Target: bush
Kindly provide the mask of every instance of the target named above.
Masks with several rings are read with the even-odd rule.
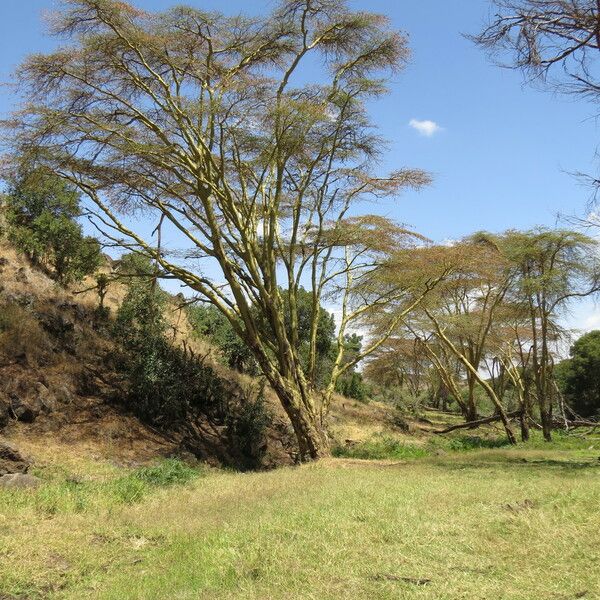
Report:
[[[256,399],[246,398],[237,414],[229,416],[228,429],[232,444],[240,455],[242,462],[241,466],[245,469],[254,469],[260,466],[266,450],[266,431],[273,418],[265,404],[262,387]]]
[[[129,404],[137,415],[154,424],[171,424],[188,418],[190,414],[198,411],[221,420],[226,416],[224,402],[226,394],[221,381],[210,367],[204,365],[194,356],[182,349],[171,345],[165,336],[165,326],[159,301],[145,292],[135,288],[128,294],[118,312],[115,330],[118,339],[123,345],[125,352],[121,365],[129,380]]]
[[[428,395],[424,392],[416,395],[404,387],[394,387],[385,394],[384,401],[393,405],[395,414],[395,418],[400,423],[404,421],[407,417],[421,417],[428,402]]]
[[[141,269],[139,277],[130,278],[129,290],[117,313],[114,328],[114,334],[124,350],[120,365],[129,382],[128,402],[133,411],[148,422],[159,425],[171,425],[180,421],[187,420],[200,413],[224,423],[227,412],[226,392],[221,380],[210,367],[205,365],[192,354],[181,348],[173,346],[166,337],[167,323],[164,317],[164,312],[167,295],[145,275],[149,271],[149,266],[136,258],[136,269]]]
[[[223,314],[215,306],[193,306],[188,309],[188,317],[192,325],[195,334],[208,340],[219,349],[226,365],[239,372],[254,375],[258,374],[258,367],[252,354],[245,342],[235,333],[231,324]]]
[[[368,399],[367,388],[360,373],[356,372],[352,372],[351,374],[345,377],[341,377],[336,383],[336,391],[341,394],[349,398],[364,402]]]

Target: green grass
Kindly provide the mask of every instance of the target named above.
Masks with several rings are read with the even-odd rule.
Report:
[[[338,457],[373,460],[384,459],[400,459],[418,458],[427,456],[431,453],[426,449],[418,445],[405,443],[390,436],[382,435],[375,435],[365,441],[357,443],[351,446],[338,446],[333,448],[333,456]]]
[[[540,432],[532,431],[530,441],[511,447],[505,435],[483,430],[483,434],[457,432],[447,436],[433,436],[424,441],[406,441],[406,437],[399,439],[390,434],[374,434],[369,439],[349,445],[333,447],[333,455],[336,457],[369,460],[396,460],[415,459],[438,455],[444,452],[465,452],[486,449],[511,449],[515,451],[530,450],[550,450],[554,452],[567,451],[577,452],[585,454],[597,450],[600,454],[600,436],[590,436],[559,431],[553,433],[553,442],[549,444],[545,442]]]
[[[180,463],[168,462],[149,469],[107,469],[100,480],[69,481],[64,472],[40,473],[48,480],[42,488],[29,492],[0,493],[0,597],[14,599],[190,599],[207,598],[282,599],[396,598],[441,600],[470,599],[536,599],[598,598],[600,577],[600,510],[600,463],[596,449],[563,449],[558,448],[489,448],[424,456],[401,463],[334,459],[316,464],[264,473],[234,473],[192,470]]]
[[[109,509],[141,501],[146,496],[157,488],[184,484],[204,473],[204,470],[194,469],[179,460],[167,459],[155,465],[143,467],[126,471],[114,469],[113,475],[99,480],[70,474],[61,468],[33,471],[44,479],[44,485],[34,493],[24,493],[20,490],[12,490],[2,491],[0,497],[0,506],[8,512],[31,509],[40,514],[47,515],[76,513]]]

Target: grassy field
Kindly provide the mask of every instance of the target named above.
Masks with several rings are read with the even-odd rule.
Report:
[[[0,492],[0,598],[144,599],[253,598],[257,599],[298,598],[539,599],[600,598],[600,450],[600,444],[589,439],[564,438],[550,448],[535,442],[526,448],[477,448],[471,443],[460,449],[407,451],[402,459],[382,461],[336,458],[322,463],[264,473],[246,474],[190,467],[171,460],[152,467],[130,469],[99,461],[50,462],[38,470],[45,484],[35,492]]]

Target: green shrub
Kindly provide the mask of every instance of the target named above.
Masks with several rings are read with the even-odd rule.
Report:
[[[600,331],[596,330],[585,334],[578,339],[570,349],[571,357],[559,363],[555,369],[557,381],[568,405],[579,415],[585,418],[596,418],[600,416]]]
[[[426,448],[414,445],[405,444],[400,441],[388,436],[374,436],[370,439],[350,446],[338,446],[333,449],[333,456],[340,457],[362,459],[397,459],[418,458],[426,456],[430,454]]]
[[[367,387],[364,382],[362,375],[358,372],[354,371],[347,376],[339,378],[336,384],[336,391],[341,394],[349,398],[364,402],[368,400]]]
[[[132,476],[138,480],[154,486],[163,486],[163,487],[186,483],[194,478],[198,475],[198,470],[177,459],[167,459],[156,465],[137,469]]]
[[[451,439],[448,445],[449,449],[456,451],[463,451],[486,448],[496,448],[508,446],[510,445],[509,441],[504,437],[500,438],[484,438],[477,436],[459,436]]]
[[[181,348],[173,346],[166,337],[167,324],[164,315],[166,294],[148,278],[142,276],[131,278],[128,292],[116,315],[114,334],[124,350],[119,366],[127,377],[129,383],[128,404],[137,415],[149,422],[159,425],[170,425],[201,413],[223,422],[227,413],[227,395],[222,382],[210,366],[205,365],[192,354]]]

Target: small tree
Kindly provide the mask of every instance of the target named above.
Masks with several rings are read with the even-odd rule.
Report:
[[[35,263],[49,267],[56,279],[62,284],[80,280],[97,269],[101,261],[100,246],[96,238],[83,236],[81,226],[74,220],[80,215],[79,202],[79,193],[63,179],[42,170],[23,173],[9,182],[9,190],[6,200],[7,233],[10,240]]]
[[[579,338],[570,349],[570,358],[559,363],[556,368],[556,377],[560,388],[569,406],[579,415],[583,417],[596,417],[600,415],[600,331],[596,330],[588,333]]]

